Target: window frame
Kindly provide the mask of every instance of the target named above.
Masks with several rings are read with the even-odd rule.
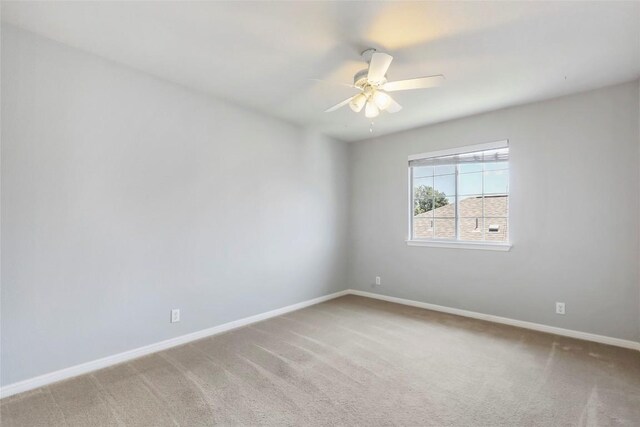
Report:
[[[413,239],[414,197],[413,166],[408,166],[408,232],[406,242],[408,246],[418,246],[447,248],[470,249],[478,249],[498,251],[509,251],[512,246],[511,242],[510,199],[510,186],[507,195],[507,219],[508,229],[506,242],[489,241],[485,240],[479,241],[458,240],[459,236],[458,189],[459,171],[456,164],[455,179],[455,217],[456,239]],[[408,161],[461,154],[505,148],[509,148],[509,140],[501,140],[499,141],[491,142],[423,153],[408,156]],[[485,222],[483,217],[483,227]]]

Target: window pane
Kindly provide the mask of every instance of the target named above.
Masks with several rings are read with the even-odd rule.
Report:
[[[490,241],[500,241],[504,242],[507,241],[508,233],[508,223],[506,218],[485,218],[484,226],[485,240]]]
[[[459,223],[459,236],[460,240],[470,241],[474,241],[483,240],[484,236],[483,229],[483,217],[477,217],[475,218],[460,218]]]
[[[436,197],[434,200],[435,204],[434,217],[442,217],[455,218],[456,209],[455,208],[455,197]]]
[[[413,175],[414,179],[417,178],[424,177],[433,176],[433,166],[416,166],[418,167],[413,167]]]
[[[433,177],[418,177],[414,176],[413,181],[414,188],[421,186],[433,187]]]
[[[440,219],[436,218],[434,221],[434,237],[437,239],[455,239],[455,219]]]
[[[434,222],[433,218],[428,217],[424,216],[415,216],[413,219],[413,239],[432,239],[434,235],[433,231],[434,229]]]
[[[440,195],[443,196],[455,196],[455,175],[454,174],[450,175],[434,176],[434,187],[436,192],[436,196]]]
[[[455,168],[456,168],[454,164],[450,165],[443,165],[435,166],[434,174],[437,175],[451,174],[455,174]]]
[[[483,167],[482,163],[461,163],[459,166],[459,173],[479,172],[483,172]]]
[[[485,196],[484,201],[484,217],[508,217],[508,196]]]
[[[460,195],[482,194],[483,179],[483,175],[482,171],[477,173],[473,173],[461,174],[458,177],[459,182],[458,185],[458,191]]]
[[[414,216],[433,217],[434,208],[433,207],[433,202],[434,202],[433,198],[414,200]]]
[[[508,169],[508,162],[507,162],[501,161],[503,162],[488,162],[484,164],[484,170],[486,171],[497,170],[501,170]]]
[[[458,215],[461,217],[469,217],[474,218],[479,217],[483,217],[483,199],[482,195],[471,195],[469,196],[460,196],[458,200]]]
[[[492,171],[484,173],[484,194],[508,194],[508,170],[500,170],[498,171]]]
[[[414,199],[413,203],[414,207],[413,214],[415,216],[426,216],[433,217],[433,199],[429,198],[430,199]]]
[[[434,194],[432,185],[421,185],[416,184],[414,188],[413,198],[414,206],[414,215],[417,215],[433,211],[434,207]],[[424,178],[417,181],[430,180],[434,178]],[[432,212],[430,215],[433,216]]]

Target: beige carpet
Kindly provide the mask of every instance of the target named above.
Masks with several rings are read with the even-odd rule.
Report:
[[[286,315],[12,397],[1,401],[2,426],[28,426],[61,425],[84,426],[121,425],[137,426],[268,425],[353,425],[510,426],[579,426],[640,425],[640,352],[545,334],[353,296],[347,296]]]

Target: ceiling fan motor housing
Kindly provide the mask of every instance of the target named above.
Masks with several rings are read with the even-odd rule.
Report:
[[[354,86],[359,87],[357,88],[363,89],[365,86],[373,84],[368,79],[368,69],[364,69],[357,72],[354,76]],[[387,82],[385,74],[385,78],[379,82],[375,82],[375,86],[380,86]]]

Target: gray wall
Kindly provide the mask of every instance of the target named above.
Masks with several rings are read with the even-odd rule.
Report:
[[[252,113],[22,31],[2,26],[2,265],[1,372],[3,385],[344,289],[348,192],[347,146],[343,143],[306,132],[291,125]],[[168,322],[171,308],[181,308],[183,321],[172,325]]]
[[[2,31],[2,300],[0,340],[3,385],[350,287],[454,307],[633,340],[640,339],[639,237],[640,89],[637,82],[476,116],[348,145],[222,102],[4,25]],[[508,138],[511,143],[511,231],[514,248],[508,253],[406,246],[406,158],[410,154]],[[553,314],[555,300],[568,303],[565,317]],[[182,309],[182,322],[169,324],[170,308]],[[372,287],[375,275],[382,275],[382,287]]]
[[[353,288],[452,307],[631,340],[640,340],[638,263],[639,255],[639,114],[638,81],[585,93],[493,112],[351,144],[352,182],[349,283]],[[500,252],[407,246],[407,155],[503,139],[510,140],[511,239],[514,246],[510,252]],[[555,301],[566,302],[567,315],[555,315]],[[382,277],[382,287],[372,287],[376,274]]]

